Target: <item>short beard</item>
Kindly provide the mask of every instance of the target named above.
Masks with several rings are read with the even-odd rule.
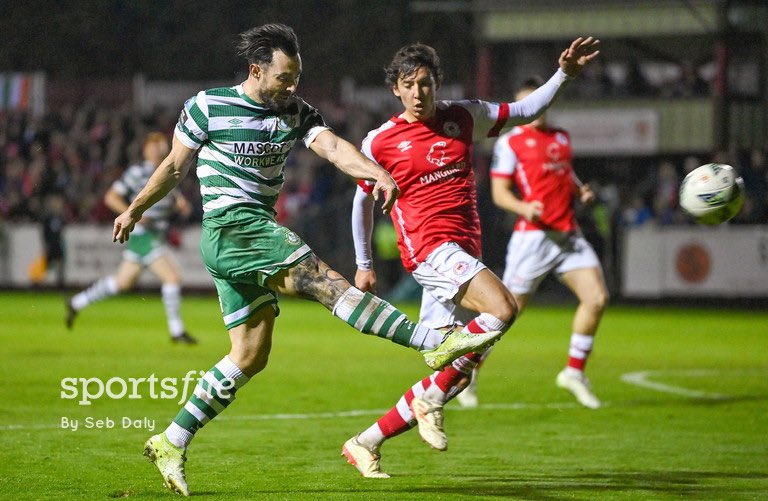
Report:
[[[261,101],[267,108],[278,112],[282,112],[286,110],[291,101],[290,97],[281,103],[277,102],[273,97],[265,93],[261,93],[259,97]]]

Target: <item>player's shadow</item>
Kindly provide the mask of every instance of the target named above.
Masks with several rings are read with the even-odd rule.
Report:
[[[768,472],[670,471],[629,471],[625,472],[585,472],[569,475],[513,474],[505,478],[470,475],[451,474],[453,485],[441,485],[435,480],[422,487],[414,486],[409,482],[407,486],[398,485],[398,476],[383,482],[367,482],[359,488],[343,489],[336,486],[325,489],[314,486],[309,490],[293,490],[289,491],[268,489],[254,492],[254,499],[290,499],[291,495],[302,497],[310,493],[314,499],[391,499],[395,500],[442,499],[450,500],[482,497],[539,501],[557,501],[578,498],[612,498],[616,496],[634,499],[676,497],[695,499],[709,498],[718,499],[757,499],[759,487],[755,481],[768,481]],[[711,485],[719,480],[721,485]],[[734,485],[737,481],[745,481],[741,484]]]
[[[571,499],[580,492],[586,495],[594,495],[601,492],[607,496],[611,493],[627,493],[636,492],[638,496],[651,494],[691,497],[696,498],[700,496],[715,497],[719,499],[729,499],[739,492],[748,495],[757,493],[757,485],[750,490],[740,489],[731,485],[711,485],[709,481],[726,479],[751,481],[758,480],[768,480],[768,473],[764,472],[672,471],[659,471],[636,472],[594,473],[582,473],[570,475],[529,475],[519,476],[511,475],[506,478],[468,476],[462,479],[461,474],[453,475],[457,480],[461,480],[461,485],[418,487],[410,487],[402,492],[430,494],[436,494],[447,499],[468,496],[483,496],[504,498],[549,501]]]

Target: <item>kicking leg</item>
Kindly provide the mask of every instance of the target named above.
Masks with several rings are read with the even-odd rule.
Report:
[[[411,347],[422,352],[428,365],[433,368],[442,368],[460,356],[475,350],[482,350],[497,340],[503,333],[494,331],[472,334],[453,331],[446,336],[446,332],[434,329],[409,321],[406,315],[387,302],[369,293],[364,293],[351,285],[339,274],[313,254],[292,268],[280,272],[268,280],[268,286],[282,293],[297,295],[316,300],[332,311],[333,314],[364,334],[371,334],[388,339],[398,344]]]

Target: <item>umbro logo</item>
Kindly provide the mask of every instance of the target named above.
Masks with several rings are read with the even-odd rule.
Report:
[[[402,152],[404,152],[412,148],[411,141],[403,141],[398,144],[397,148]]]
[[[233,118],[228,121],[228,123],[233,127],[239,127],[243,122],[244,121],[237,118]]]

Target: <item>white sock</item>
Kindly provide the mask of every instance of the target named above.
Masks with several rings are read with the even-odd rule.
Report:
[[[181,300],[180,285],[171,283],[164,283],[161,288],[162,298],[166,314],[169,329],[171,336],[179,336],[184,333],[185,329],[182,321],[180,317],[180,306]]]
[[[416,324],[411,341],[411,346],[419,350],[423,350],[434,349],[442,342],[445,337],[444,333],[438,330],[426,327],[420,324]]]
[[[474,323],[485,332],[496,331],[506,331],[510,325],[491,314],[487,313],[481,313],[473,319]],[[469,327],[468,325],[465,330]]]
[[[176,446],[185,449],[194,437],[194,434],[183,428],[174,422],[172,422],[165,431],[166,436],[171,443]]]
[[[572,374],[582,373],[587,360],[592,350],[594,342],[594,336],[586,335],[574,332],[571,336],[569,350],[569,361],[566,370]]]
[[[89,287],[74,296],[71,301],[72,307],[78,311],[93,303],[117,294],[117,286],[115,278],[112,275],[98,280]]]
[[[360,444],[371,450],[377,451],[385,440],[385,438],[377,422],[358,435],[357,439]]]

